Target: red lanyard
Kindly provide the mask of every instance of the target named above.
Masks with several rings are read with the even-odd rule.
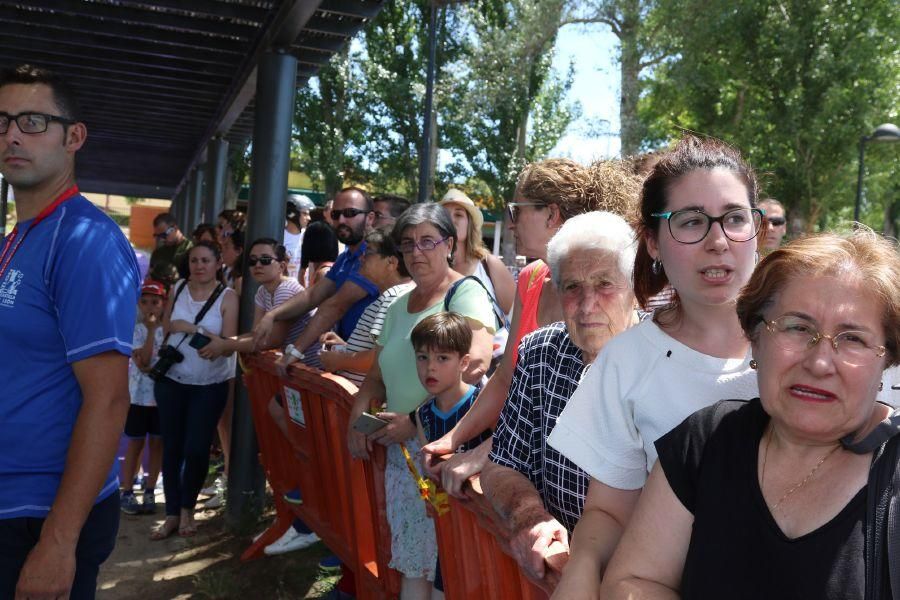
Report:
[[[59,197],[41,211],[32,221],[20,238],[18,235],[18,222],[6,239],[4,246],[0,255],[0,281],[2,281],[4,275],[15,254],[30,231],[34,227],[51,214],[65,201],[78,194],[78,189],[77,185],[73,185],[62,193]]]

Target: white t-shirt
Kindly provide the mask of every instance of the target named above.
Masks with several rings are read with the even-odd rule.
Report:
[[[296,280],[300,269],[301,257],[301,247],[305,229],[296,234],[290,233],[286,228],[284,231],[284,245],[289,256],[288,269],[288,276]]]
[[[722,359],[700,353],[682,344],[664,332],[651,320],[647,320],[611,339],[603,348],[558,419],[549,443],[594,478],[613,488],[629,490],[642,488],[657,457],[654,442],[696,411],[723,399],[750,399],[758,396],[757,374],[749,367],[750,353],[743,359]]]
[[[133,356],[129,361],[129,389],[131,404],[142,406],[156,406],[154,391],[154,381],[145,373],[140,370],[134,362]],[[147,339],[148,329],[143,323],[137,322],[134,329],[132,349],[136,350],[143,347]],[[155,364],[158,357],[157,354],[165,337],[161,326],[155,328],[155,334],[152,349],[151,365]]]

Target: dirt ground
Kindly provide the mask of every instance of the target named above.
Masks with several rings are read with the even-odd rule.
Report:
[[[251,543],[250,537],[237,537],[226,531],[222,509],[197,511],[199,530],[194,538],[181,538],[176,535],[164,541],[150,541],[148,537],[151,528],[163,520],[162,495],[158,493],[158,513],[153,516],[131,516],[122,514],[117,545],[112,555],[100,569],[97,600],[121,600],[139,598],[143,600],[236,599],[246,600],[267,599],[321,598],[334,586],[336,578],[320,575],[317,563],[330,553],[321,542],[302,551],[241,563],[238,557]],[[262,531],[274,516],[270,513],[259,525],[257,532]]]

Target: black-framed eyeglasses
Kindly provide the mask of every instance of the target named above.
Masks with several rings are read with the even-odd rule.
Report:
[[[278,258],[266,255],[263,255],[259,257],[250,256],[247,261],[247,264],[251,267],[256,266],[258,263],[264,266],[268,266],[277,261]]]
[[[520,209],[523,207],[547,207],[547,205],[543,203],[533,202],[511,202],[507,204],[507,213],[511,223],[516,223],[518,218]]]
[[[175,226],[169,226],[164,232],[153,235],[158,240],[162,241],[166,239],[169,235],[175,231]]]
[[[418,241],[410,240],[402,241],[399,246],[400,252],[404,254],[411,254],[416,248],[423,252],[428,252],[433,251],[436,247],[450,239],[449,236],[438,240],[434,240],[427,238]]]
[[[54,121],[59,122],[65,126],[76,123],[76,121],[66,118],[60,116],[33,112],[26,112],[13,115],[6,113],[0,113],[0,134],[5,134],[8,130],[11,122],[15,121],[20,131],[26,134],[38,134],[46,132],[49,126],[49,123]]]
[[[770,217],[766,219],[768,223],[776,227],[785,225],[786,221],[785,217]]]
[[[349,208],[345,208],[341,210],[332,210],[330,214],[333,220],[336,221],[342,216],[348,219],[352,218],[361,214],[367,214],[371,211],[364,209]]]
[[[886,346],[877,344],[874,334],[864,331],[847,330],[831,335],[821,333],[813,322],[798,315],[784,315],[773,320],[764,322],[768,331],[772,334],[774,343],[788,352],[803,352],[814,347],[823,339],[828,339],[838,359],[851,366],[861,366],[872,363],[877,358],[883,357],[886,353]]]
[[[713,223],[719,223],[726,237],[734,242],[745,242],[755,238],[759,232],[765,211],[761,209],[748,207],[729,210],[718,217],[713,217],[698,209],[689,209],[651,214],[652,217],[667,219],[670,233],[677,242],[685,244],[694,244],[703,241],[711,229]]]

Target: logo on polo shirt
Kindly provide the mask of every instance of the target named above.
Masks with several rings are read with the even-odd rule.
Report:
[[[10,269],[7,273],[0,287],[0,306],[10,307],[14,306],[16,297],[20,286],[24,277],[24,273],[16,269]]]

